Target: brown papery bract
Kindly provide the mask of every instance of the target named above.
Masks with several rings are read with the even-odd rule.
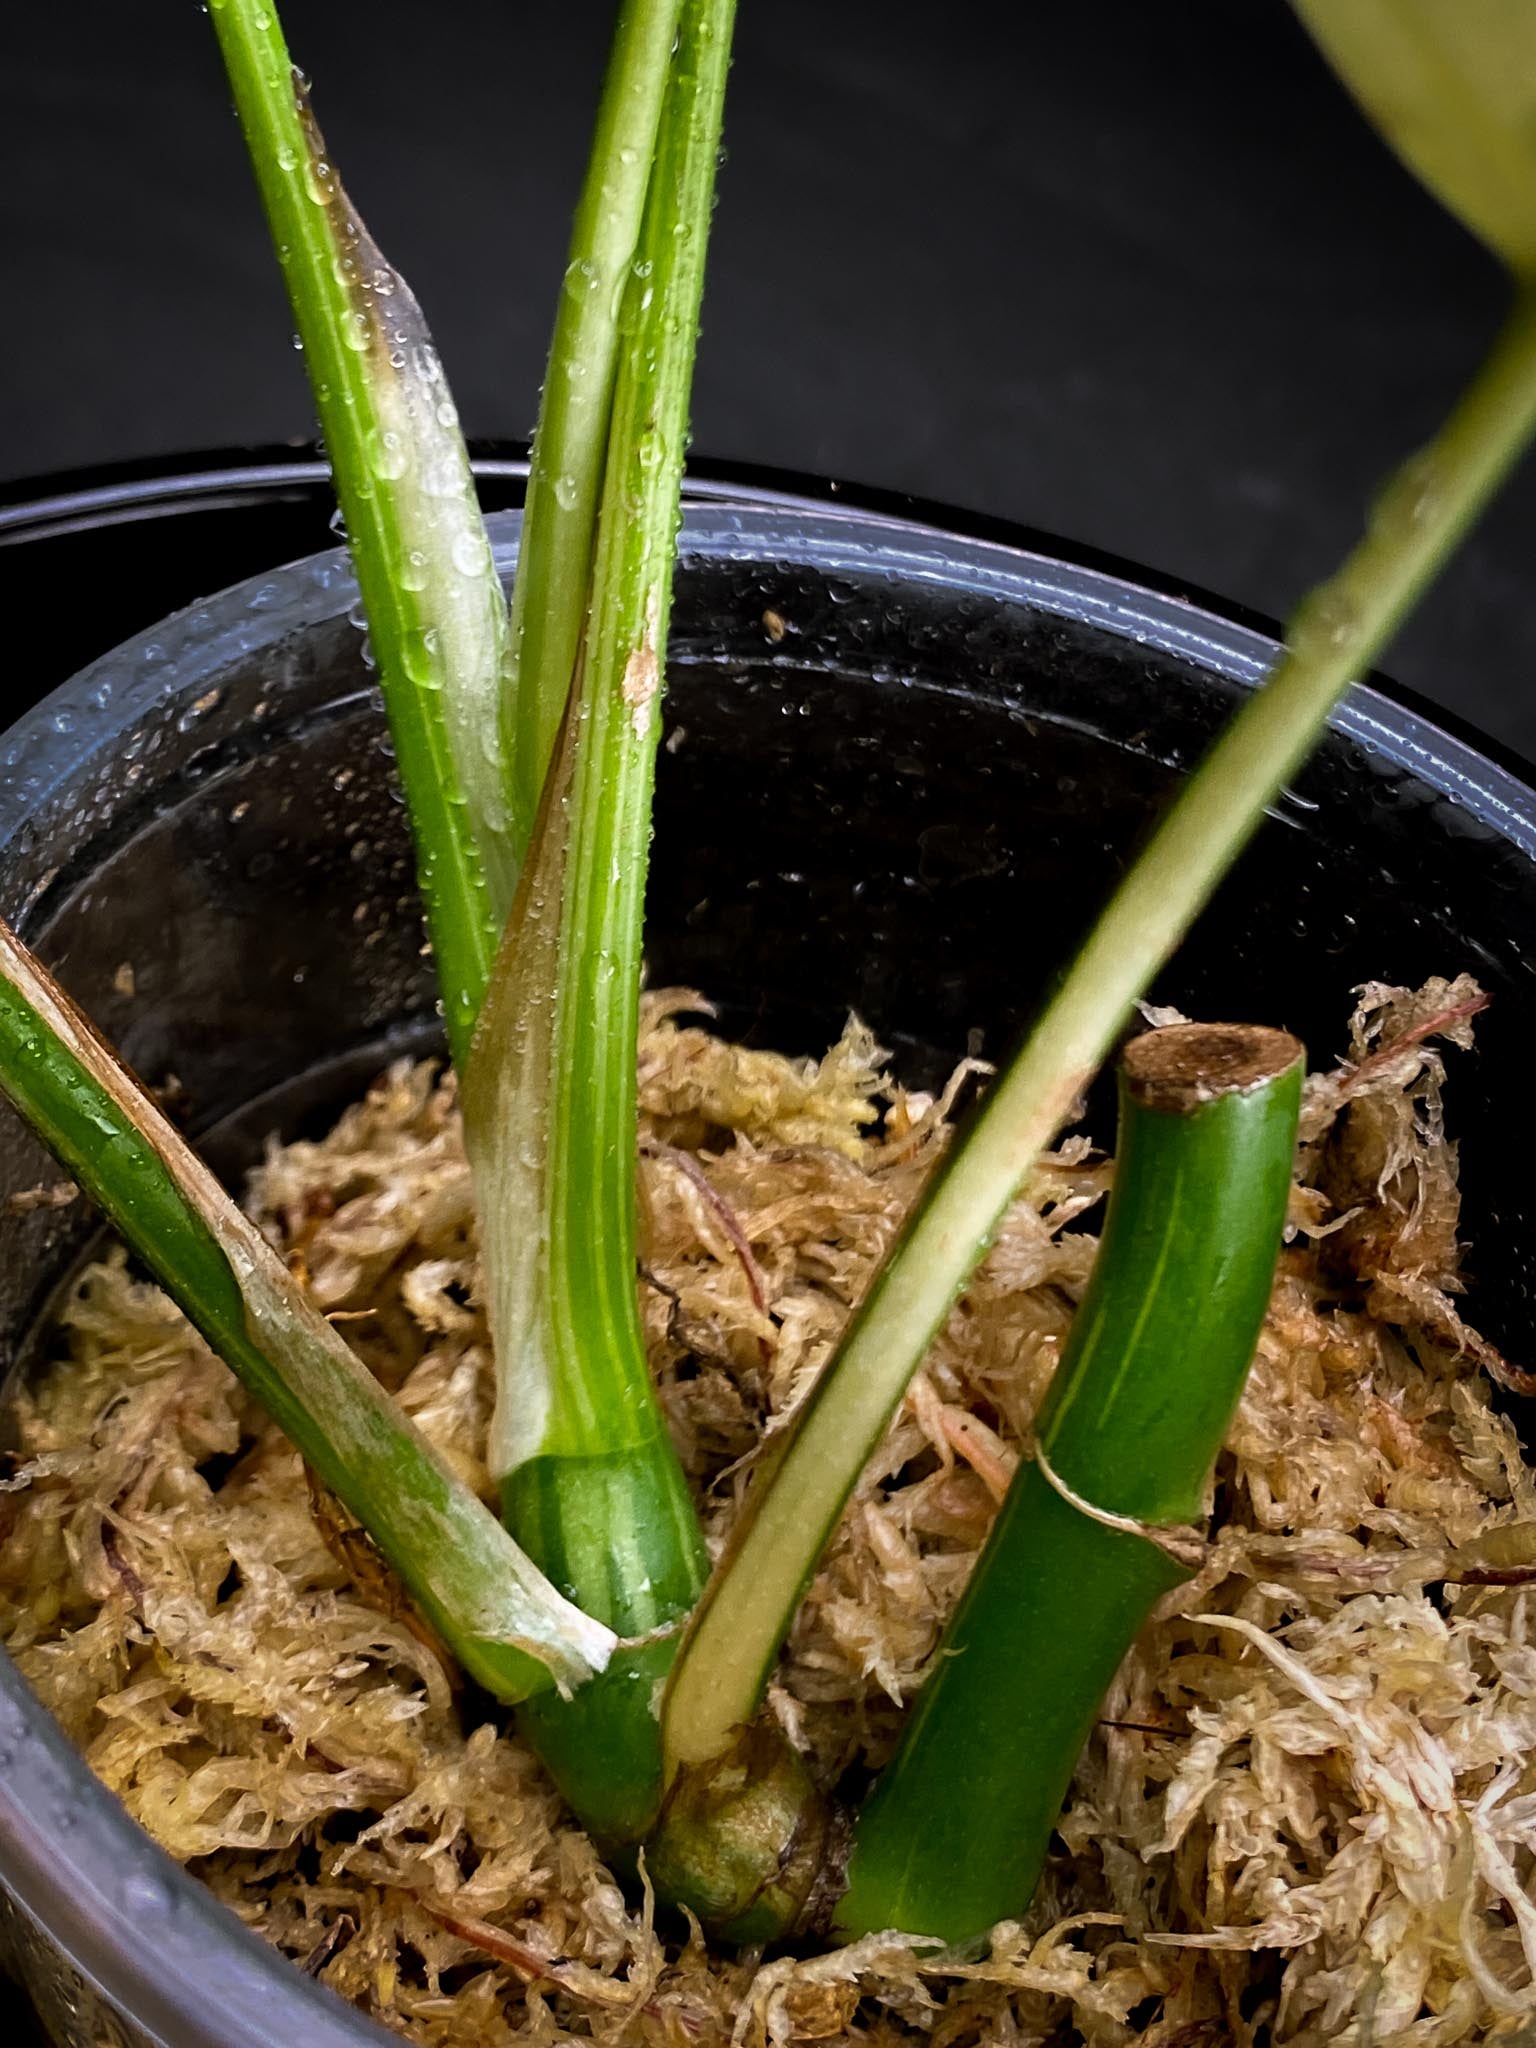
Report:
[[[1536,2009],[1526,1884],[1536,1827],[1524,1757],[1536,1746],[1536,1614],[1524,1585],[1458,1583],[1535,1560],[1536,1486],[1487,1378],[1503,1362],[1458,1321],[1456,1158],[1442,1125],[1440,1035],[1466,1042],[1478,992],[1468,981],[1362,992],[1345,1065],[1310,1082],[1293,1219],[1258,1360],[1216,1475],[1208,1561],[1152,1622],[1122,1669],[1073,1784],[1057,1854],[1024,1924],[998,1930],[986,1961],[959,1965],[889,1936],[811,1960],[715,1956],[629,1902],[526,1752],[462,1686],[369,1552],[168,1302],[111,1253],[76,1285],[58,1330],[58,1365],[18,1405],[22,1462],[0,1496],[0,1622],[29,1679],[129,1810],[243,1917],[312,1973],[421,2044],[841,2042],[968,2044],[1372,2043],[1451,2048]],[[820,1063],[737,1048],[702,1028],[698,998],[663,991],[647,998],[641,1044],[641,1296],[653,1367],[713,1545],[725,1540],[759,1449],[804,1397],[949,1135],[948,1102],[904,1093],[857,1022]],[[1019,1458],[1091,1265],[1109,1164],[1071,1136],[1043,1163],[948,1323],[860,1487],[795,1627],[769,1703],[824,1779],[885,1757]],[[251,1209],[364,1359],[483,1495],[491,1387],[470,1194],[451,1079],[399,1065],[321,1141],[272,1149],[251,1183]]]

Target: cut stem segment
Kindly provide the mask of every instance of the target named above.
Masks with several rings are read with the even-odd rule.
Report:
[[[1154,1536],[1200,1517],[1206,1480],[1241,1392],[1269,1299],[1291,1183],[1302,1075],[1302,1047],[1285,1033],[1246,1027],[1181,1026],[1143,1036],[1126,1049],[1114,1189],[1098,1260],[1037,1423],[1038,1459],[1018,1471],[895,1754],[859,1815],[838,1928],[849,1937],[893,1927],[962,1944],[1024,1910],[1034,1889],[1073,1769],[1103,1694],[1153,1602],[1185,1574]]]
[[[468,1069],[465,1128],[476,1178],[499,1385],[490,1452],[509,1525],[566,1592],[625,1636],[657,1638],[617,1658],[603,1684],[556,1713],[525,1716],[526,1731],[577,1812],[604,1843],[638,1840],[655,1816],[662,1788],[655,1693],[676,1649],[672,1630],[696,1601],[706,1564],[698,1523],[654,1392],[638,1313],[635,1253],[636,1046],[645,873],[687,411],[733,16],[732,0],[689,0],[661,118],[644,223],[623,312],[624,347],[614,396],[591,603],[581,667]]]
[[[612,401],[622,341],[620,317],[650,184],[657,130],[678,24],[680,0],[631,0],[620,11],[583,190],[578,204],[531,456],[511,614],[509,687],[504,697],[505,742],[519,855],[525,849],[570,691],[585,628]]]
[[[1489,357],[1433,442],[1388,483],[1366,533],[1334,579],[1312,595],[1293,620],[1286,652],[1268,681],[1237,713],[1155,829],[962,1143],[949,1155],[867,1294],[834,1361],[801,1411],[778,1459],[755,1488],[732,1548],[710,1584],[673,1673],[664,1716],[671,1762],[701,1762],[724,1751],[755,1711],[785,1633],[843,1506],[950,1306],[987,1248],[1010,1200],[1131,1013],[1258,825],[1267,804],[1304,759],[1351,679],[1367,670],[1528,441],[1536,422],[1536,301],[1523,296]]]
[[[456,1062],[465,1054],[516,879],[517,851],[501,745],[501,703],[508,646],[506,612],[449,389],[420,307],[372,241],[335,173],[283,39],[273,0],[208,0],[292,307],[356,570],[411,820],[449,1041]]]
[[[0,923],[0,1086],[314,1470],[361,1523],[465,1670],[492,1694],[511,1704],[550,1686],[576,1687],[608,1661],[612,1634],[561,1597],[390,1398],[298,1287],[280,1259],[15,934]]]

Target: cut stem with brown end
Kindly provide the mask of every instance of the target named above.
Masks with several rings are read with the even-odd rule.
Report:
[[[1202,1514],[1205,1485],[1249,1369],[1270,1295],[1291,1185],[1302,1077],[1301,1046],[1282,1031],[1188,1024],[1137,1038],[1125,1052],[1114,1191],[1092,1277],[1036,1423],[1037,1457],[1021,1466],[939,1649],[894,1757],[856,1819],[847,1893],[836,1908],[836,1927],[849,1938],[887,1928],[967,1943],[1028,1906],[1078,1757],[1115,1671],[1150,1608],[1191,1566],[1187,1527]]]

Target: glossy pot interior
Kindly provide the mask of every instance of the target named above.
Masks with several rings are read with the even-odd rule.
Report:
[[[649,909],[651,978],[695,986],[722,1004],[721,1028],[762,1045],[817,1051],[856,1007],[916,1080],[934,1080],[966,1049],[1002,1054],[1174,780],[1274,653],[1263,634],[1103,570],[901,519],[759,495],[693,505],[685,533]],[[68,684],[0,742],[0,910],[17,921],[148,1081],[175,1079],[177,1109],[233,1172],[266,1131],[333,1108],[396,1047],[434,1044],[436,1026],[401,809],[343,556],[334,552],[223,594],[125,646]],[[1528,1352],[1536,1190],[1505,1129],[1523,1089],[1536,960],[1536,800],[1520,777],[1381,693],[1361,691],[1154,993],[1199,1015],[1260,1018],[1301,1032],[1319,1063],[1337,1052],[1354,984],[1471,970],[1496,998],[1451,1092],[1463,1149],[1475,1320],[1519,1355]],[[279,2039],[325,2044],[384,2038],[246,1935],[139,1835],[34,1707],[7,1664],[0,1672],[0,1876],[11,1889],[10,1944],[64,2038],[249,2047]],[[12,1360],[86,1227],[70,1210],[5,1217],[0,1336]],[[0,1196],[58,1176],[6,1114],[0,1126]],[[493,521],[503,569],[516,546],[516,515]]]

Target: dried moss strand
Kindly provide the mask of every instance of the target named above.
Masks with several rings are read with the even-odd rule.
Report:
[[[1166,1549],[1137,1530],[1191,1522],[1201,1513],[1203,1489],[1245,1380],[1269,1299],[1291,1183],[1302,1079],[1301,1047],[1280,1033],[1265,1033],[1268,1076],[1221,1087],[1222,1058],[1203,1070],[1182,1061],[1182,1096],[1166,1085],[1174,1041],[1233,1044],[1247,1033],[1186,1026],[1133,1044],[1123,1085],[1115,1187],[1095,1271],[1035,1428],[1058,1487],[1037,1463],[1019,1469],[894,1757],[856,1820],[848,1887],[836,1923],[848,1938],[890,1927],[964,1943],[1026,1908],[1067,1788],[1102,1695],[1153,1602],[1185,1574]]]
[[[353,558],[409,810],[450,1045],[456,1060],[465,1055],[515,881],[516,859],[500,739],[500,707],[507,642],[506,612],[449,389],[420,308],[367,234],[326,152],[287,50],[273,0],[210,0],[210,10],[292,307]]]
[[[1413,2025],[1426,1977],[1448,2043],[1482,2041],[1496,2018],[1470,1974],[1526,1985],[1514,1915],[1466,1850],[1504,1858],[1517,1897],[1525,1811],[1515,1758],[1536,1745],[1520,1587],[1536,1559],[1536,1482],[1474,1356],[1419,1330],[1436,1297],[1383,1307],[1387,1325],[1339,1299],[1341,1239],[1371,1272],[1455,1279],[1455,1159],[1440,1114],[1476,1073],[1416,1046],[1426,1025],[1464,1013],[1472,984],[1433,982],[1417,992],[1373,986],[1352,1020],[1349,1063],[1312,1090],[1300,1174],[1314,1221],[1360,1207],[1351,1225],[1290,1249],[1221,1473],[1222,1522],[1201,1578],[1163,1603],[1101,1709],[1052,1849],[1049,1895],[974,1968],[884,1939],[769,1966],[745,1992],[741,1961],[713,1944],[679,1953],[639,1909],[623,1920],[586,1843],[522,1745],[457,1712],[371,1579],[331,1595],[298,1462],[267,1450],[193,1481],[209,1450],[233,1451],[239,1387],[222,1388],[182,1318],[111,1259],[85,1273],[60,1317],[60,1365],[12,1410],[21,1484],[4,1495],[0,1630],[28,1679],[134,1814],[274,1944],[387,2022],[472,2048],[494,2033],[543,2043],[551,2029],[668,2044],[776,2021],[927,2043],[945,2026],[978,2041],[1079,2030],[1113,2044],[1128,2015],[1178,2036],[1289,1981],[1290,2036]],[[1101,1182],[1101,1169],[1062,1162],[1008,1216],[1003,1250],[943,1334],[932,1372],[957,1405],[922,1409],[923,1455],[905,1417],[889,1441],[890,1475],[823,1571],[783,1682],[813,1757],[836,1763],[891,1726],[887,1684],[909,1690],[933,1620],[985,1537],[982,1489],[943,1453],[972,1409],[1022,1452],[1037,1406],[1035,1347],[1086,1285],[1085,1236],[1063,1225]],[[725,1381],[782,1415],[801,1364],[840,1324],[874,1257],[869,1221],[908,1206],[921,1168],[875,1141],[840,1161],[811,1140],[804,1066],[672,1027],[665,997],[642,1004],[641,1097],[647,1138],[681,1144],[709,1132],[706,1170],[752,1236],[772,1304],[786,1275],[809,1325],[787,1324],[766,1385],[752,1340],[758,1319],[726,1241],[666,1166],[643,1163],[656,1281],[708,1291]],[[402,1065],[325,1138],[272,1152],[251,1188],[266,1233],[305,1258],[321,1291],[371,1315],[355,1333],[398,1327],[411,1367],[399,1397],[473,1462],[484,1458],[483,1331],[451,1307],[475,1256],[457,1234],[463,1191],[451,1090]],[[493,1921],[510,1948],[588,1957],[527,2005],[519,1968],[454,1947],[423,1906],[473,1929]],[[810,1084],[822,1133],[836,1141],[873,1076],[846,1045]],[[759,1433],[744,1424],[697,1450],[696,1478],[723,1533],[737,1508],[719,1477]],[[365,1853],[314,1869],[314,1840],[351,1845],[361,1803],[380,1810]],[[217,1697],[220,1754],[164,1738],[203,1721]],[[723,1411],[697,1380],[678,1389],[685,1428]],[[1234,1612],[1270,1632],[1267,1647],[1194,1618]],[[229,1558],[254,1552],[278,1566],[225,1586]],[[892,1571],[892,1528],[915,1550],[918,1570]],[[1165,1932],[1190,1935],[1170,1989]],[[1119,1927],[1084,1934],[1083,1910],[1121,1914]],[[394,1952],[399,1975],[380,1992],[376,1957]],[[345,1184],[360,1195],[328,1214],[324,1194]],[[647,1873],[677,1882],[651,1841]],[[1406,1987],[1386,2012],[1381,1973]],[[146,1427],[156,1485],[142,1489]],[[1402,1167],[1380,1186],[1382,1146]],[[654,1329],[653,1365],[676,1348]],[[752,1135],[723,1158],[720,1133]],[[1448,1574],[1477,1589],[1440,1596]]]
[[[8,927],[0,925],[0,1087],[110,1219],[211,1345],[276,1421],[318,1475],[361,1522],[440,1635],[479,1684],[511,1704],[552,1685],[577,1685],[607,1660],[612,1635],[560,1597],[319,1314],[269,1246]]]
[[[589,163],[575,220],[534,440],[511,613],[508,686],[504,694],[505,750],[512,783],[514,827],[521,850],[526,845],[572,682],[585,626],[611,406],[621,347],[619,312],[638,239],[654,156],[657,126],[678,26],[679,0],[633,0],[620,11]]]
[[[1119,886],[1015,1058],[988,1097],[966,1143],[951,1155],[875,1281],[838,1355],[802,1411],[770,1484],[756,1490],[738,1541],[711,1584],[674,1671],[665,1719],[673,1758],[698,1761],[724,1750],[733,1729],[753,1714],[790,1620],[850,1492],[948,1309],[990,1243],[1008,1203],[1132,1011],[1248,841],[1272,798],[1303,761],[1352,678],[1368,669],[1524,448],[1536,424],[1536,301],[1522,296],[1489,357],[1433,442],[1388,484],[1366,533],[1337,574],[1299,609],[1278,667],[1219,737]]]

